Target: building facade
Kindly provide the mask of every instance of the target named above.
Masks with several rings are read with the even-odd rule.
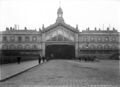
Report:
[[[90,30],[88,27],[87,29],[80,32],[77,25],[76,24],[76,28],[73,27],[65,23],[63,16],[63,12],[61,8],[62,7],[59,7],[57,13],[57,18],[55,23],[47,27],[42,26],[42,27],[43,28],[38,30],[40,31],[27,29],[25,26],[25,29],[18,29],[10,27],[5,29],[7,30],[0,32],[0,44],[1,54],[5,56],[10,56],[30,55],[40,55],[48,57],[52,56],[57,57],[67,58],[74,57],[74,58],[85,55],[95,55],[101,58],[108,57],[114,54],[119,52],[119,41],[120,41],[119,37],[119,32],[113,28],[113,30],[109,30],[109,28],[105,29],[107,30],[102,30],[98,29]]]

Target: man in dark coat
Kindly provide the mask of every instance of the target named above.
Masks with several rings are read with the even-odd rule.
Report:
[[[19,65],[21,61],[21,57],[17,57],[17,61]]]
[[[44,63],[46,59],[45,60],[45,56],[42,57],[43,63]]]
[[[41,62],[41,54],[38,59],[39,65]]]

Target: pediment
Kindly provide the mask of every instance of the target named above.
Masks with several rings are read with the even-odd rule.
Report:
[[[53,24],[43,29],[43,31],[44,33],[56,28],[60,26],[66,28],[66,29],[71,31],[75,33],[79,33],[79,30],[65,23],[57,23]]]

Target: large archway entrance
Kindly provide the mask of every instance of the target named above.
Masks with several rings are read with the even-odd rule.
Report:
[[[45,52],[46,55],[45,56],[50,59],[71,59],[75,57],[75,46],[73,45],[47,45],[45,50],[46,54]]]

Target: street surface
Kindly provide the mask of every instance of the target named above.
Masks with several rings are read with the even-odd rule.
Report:
[[[98,62],[82,62],[71,60],[50,60],[52,61],[48,61],[48,62],[41,65],[39,65],[25,72],[3,82],[0,82],[0,87],[120,87],[120,78],[119,67],[119,63],[118,61],[102,60]],[[96,86],[99,85],[101,86]]]

